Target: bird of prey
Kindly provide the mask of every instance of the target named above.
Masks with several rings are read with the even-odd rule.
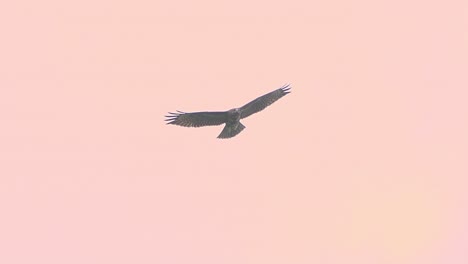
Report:
[[[245,127],[239,120],[249,116],[262,110],[290,92],[290,86],[289,84],[259,97],[239,108],[234,108],[227,111],[205,112],[190,112],[190,113],[178,111],[174,113],[172,112],[165,116],[167,124],[170,124],[188,127],[215,126],[225,124],[224,128],[218,137],[222,139],[234,137],[242,131]]]

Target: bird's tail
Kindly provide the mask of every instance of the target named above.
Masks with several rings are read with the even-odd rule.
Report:
[[[229,138],[233,137],[240,133],[245,127],[244,125],[239,122],[235,124],[226,124],[224,128],[218,137],[222,139]]]

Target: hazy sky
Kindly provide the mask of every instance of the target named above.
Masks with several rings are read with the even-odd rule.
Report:
[[[206,264],[317,264],[465,264],[468,258],[468,29],[468,2],[460,0],[436,1],[343,1],[231,1],[209,0],[187,1],[108,1],[5,1],[0,6],[0,263],[95,264],[109,263]],[[229,110],[287,83],[291,83],[293,92],[263,111],[244,120],[245,130],[231,140],[216,139],[223,126],[196,129],[165,125],[163,116],[169,111]]]

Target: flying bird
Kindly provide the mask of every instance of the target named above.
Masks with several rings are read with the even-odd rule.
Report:
[[[227,111],[205,112],[190,112],[190,113],[178,111],[174,113],[172,112],[165,116],[167,124],[180,125],[178,126],[192,127],[213,126],[225,124],[224,128],[218,137],[222,139],[234,137],[242,131],[245,127],[240,121],[240,120],[258,112],[264,109],[290,92],[290,85],[288,84],[282,87],[264,95],[259,97],[239,108],[234,108]]]

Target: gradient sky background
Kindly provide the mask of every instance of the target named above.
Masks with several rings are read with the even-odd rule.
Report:
[[[2,1],[0,11],[0,263],[90,264],[94,263],[229,264],[287,263],[374,264],[464,264],[468,262],[468,3],[464,1],[372,1],[368,0],[346,1],[228,1],[210,0],[188,1],[57,1]],[[264,111],[245,120],[246,130],[231,140],[215,139],[223,127],[187,128],[165,125],[163,118],[167,111],[225,110],[239,106],[286,83],[291,83],[294,91]]]

